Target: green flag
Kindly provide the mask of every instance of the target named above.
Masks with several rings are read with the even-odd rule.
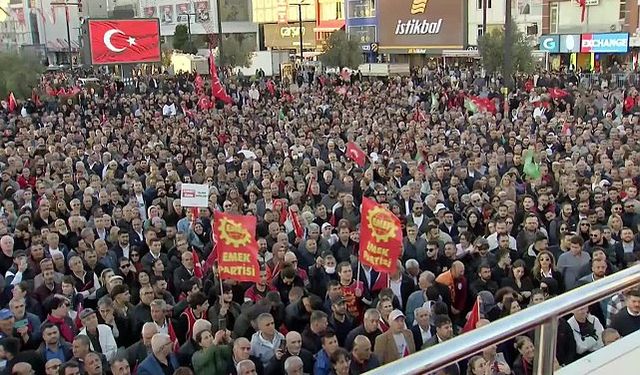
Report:
[[[279,120],[285,120],[285,118],[286,118],[284,113],[282,109],[280,109],[279,112]]]
[[[524,174],[532,179],[539,179],[541,176],[540,166],[534,161],[534,151],[528,150],[525,155],[524,165],[523,170]]]
[[[475,114],[478,110],[478,108],[477,104],[473,102],[474,101],[467,97],[464,100],[464,105],[465,109],[470,112]]]

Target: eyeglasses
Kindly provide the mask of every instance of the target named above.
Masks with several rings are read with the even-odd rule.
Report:
[[[505,223],[509,225],[512,225],[513,223],[513,221],[506,221]]]
[[[134,257],[139,257],[140,255],[136,253],[133,253],[129,255],[133,258]]]
[[[434,252],[438,250],[439,249],[433,248],[427,248],[426,251],[429,252]]]
[[[130,267],[130,264],[123,264],[119,266],[121,267],[119,268],[126,268]]]
[[[590,224],[588,223],[581,223],[580,226],[590,226]]]

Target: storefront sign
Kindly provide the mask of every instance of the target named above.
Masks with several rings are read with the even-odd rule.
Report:
[[[455,49],[464,49],[464,38],[466,31],[466,23],[464,17],[464,2],[453,2],[449,0],[396,0],[378,2],[379,26],[379,41],[381,50],[397,50],[396,53],[424,53],[430,50]]]
[[[545,52],[552,53],[559,53],[559,35],[542,35],[539,39],[540,50]]]
[[[580,48],[581,36],[577,34],[570,34],[566,35],[560,35],[560,42],[559,47],[560,45],[559,52],[562,53],[576,53],[580,52]]]
[[[629,33],[615,33],[597,34],[589,33],[587,34],[582,34],[582,38],[580,52],[585,53],[624,53],[628,52],[629,46]]]
[[[300,33],[302,33],[303,39],[303,44],[305,48],[315,48],[315,35],[313,31],[314,26],[314,22],[304,22],[302,28],[293,23],[287,24],[264,24],[265,45],[270,48],[283,49],[299,49],[300,43]]]

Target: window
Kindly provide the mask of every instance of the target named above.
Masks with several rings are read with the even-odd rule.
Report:
[[[480,38],[483,34],[483,25],[477,25],[477,38]]]
[[[626,0],[620,0],[619,21],[620,20],[625,20],[626,22],[627,11],[626,4]]]
[[[348,18],[370,18],[376,16],[375,9],[375,0],[349,0],[348,5]]]
[[[477,9],[479,10],[483,9],[483,1],[486,1],[487,3],[486,7],[489,9],[492,7],[492,0],[477,0]]]
[[[344,1],[326,1],[324,2],[319,2],[318,4],[320,12],[320,20],[324,21],[337,20],[344,20],[344,11],[343,9],[344,5]]]
[[[350,39],[355,41],[361,44],[368,44],[372,43],[376,41],[376,26],[355,26],[353,27],[349,27],[348,31]]]
[[[558,14],[559,16],[558,7],[558,3],[554,2],[550,4],[550,29],[550,33],[558,33]]]
[[[249,5],[248,1],[228,0],[224,0],[221,4],[221,18],[223,22],[236,21],[250,21],[250,17]]]

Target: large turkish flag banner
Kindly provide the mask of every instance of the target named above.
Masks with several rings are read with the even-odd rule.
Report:
[[[89,20],[88,24],[90,44],[91,60],[93,65],[160,62],[161,58],[160,37],[159,20],[156,18],[146,19],[106,20]]]

